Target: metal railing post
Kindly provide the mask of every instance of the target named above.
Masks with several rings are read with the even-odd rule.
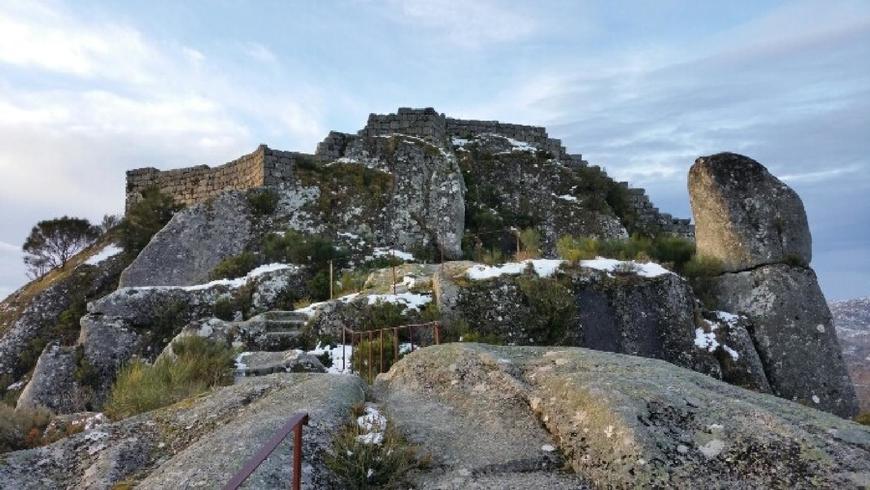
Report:
[[[346,332],[347,328],[346,327],[342,327],[342,373],[346,372],[346,355],[345,351],[346,339]]]
[[[302,423],[296,425],[294,435],[293,462],[293,477],[292,486],[293,490],[300,490],[301,486],[301,468],[302,446]]]

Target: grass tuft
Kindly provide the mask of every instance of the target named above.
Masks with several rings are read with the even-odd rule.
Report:
[[[104,411],[107,415],[116,420],[159,408],[207,391],[211,386],[231,384],[233,380],[234,352],[228,346],[195,336],[190,336],[175,341],[171,346],[177,358],[162,357],[152,365],[138,359],[132,361],[122,368],[113,386]]]

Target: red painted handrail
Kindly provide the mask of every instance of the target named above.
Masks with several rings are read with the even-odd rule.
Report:
[[[282,442],[290,432],[294,432],[292,483],[293,490],[299,490],[301,485],[302,432],[302,426],[308,424],[309,417],[307,413],[300,412],[293,415],[285,425],[253,456],[243,466],[224,487],[224,490],[235,490],[257,469]]]
[[[437,321],[430,322],[417,324],[409,324],[393,327],[387,327],[378,329],[363,331],[354,330],[346,326],[342,327],[342,372],[347,372],[345,348],[347,344],[347,339],[346,334],[350,334],[350,344],[353,349],[356,345],[358,337],[360,342],[365,340],[364,336],[368,336],[370,346],[376,332],[380,337],[380,360],[379,369],[383,368],[384,360],[383,355],[384,335],[384,331],[392,331],[393,338],[394,360],[397,360],[399,355],[399,340],[398,331],[407,328],[412,352],[414,349],[414,328],[431,328],[433,344],[438,346],[440,343],[441,323]],[[373,362],[371,349],[369,349],[368,370],[369,379],[371,379]],[[350,372],[353,372],[353,366],[351,362]]]

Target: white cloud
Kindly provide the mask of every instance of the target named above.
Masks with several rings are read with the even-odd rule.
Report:
[[[272,64],[278,62],[277,56],[269,48],[262,44],[256,42],[246,43],[245,50],[246,54],[257,61],[266,64]]]
[[[21,254],[21,247],[17,246],[1,241],[0,242],[0,253],[5,254]]]
[[[533,16],[522,12],[515,3],[503,4],[490,0],[480,0],[469,2],[454,0],[391,0],[386,4],[388,15],[399,21],[417,27],[430,29],[439,33],[442,40],[462,47],[479,48],[487,45],[515,41],[528,37],[538,29],[537,22]]]

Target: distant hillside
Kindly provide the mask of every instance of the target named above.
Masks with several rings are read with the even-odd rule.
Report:
[[[850,374],[855,385],[863,412],[870,411],[870,297],[865,297],[842,301],[834,301],[830,303],[830,307],[837,332]]]

